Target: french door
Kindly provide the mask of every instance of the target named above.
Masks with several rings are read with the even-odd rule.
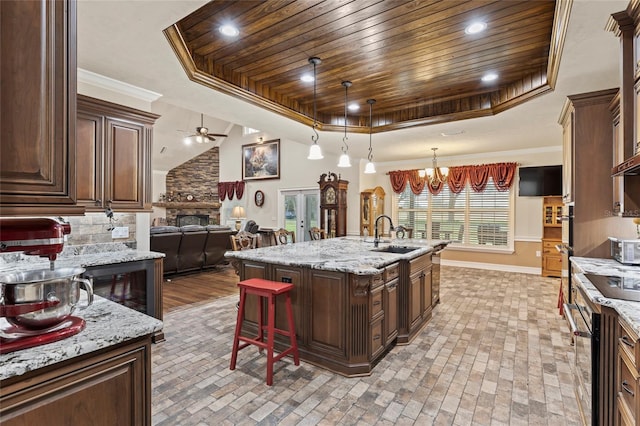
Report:
[[[313,227],[319,227],[319,189],[297,189],[293,190],[280,190],[279,217],[278,224],[287,230],[295,232],[295,238],[297,242],[310,240],[310,236],[308,230]]]

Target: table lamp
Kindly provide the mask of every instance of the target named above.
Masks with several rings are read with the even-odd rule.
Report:
[[[236,219],[235,226],[237,231],[240,231],[241,225],[241,221],[240,219],[245,217],[245,211],[243,207],[241,206],[234,206],[232,210],[231,217]]]

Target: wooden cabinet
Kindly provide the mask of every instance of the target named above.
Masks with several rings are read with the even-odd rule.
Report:
[[[64,1],[0,1],[0,32],[3,42],[0,47],[1,62],[0,66],[1,84],[0,97],[2,130],[0,134],[0,205],[3,215],[60,215],[83,214],[84,209],[76,204],[75,154],[76,150],[75,126],[76,110],[76,3]]]
[[[0,387],[0,423],[5,426],[22,425],[151,425],[151,336],[145,337],[103,350],[76,358],[3,381]]]
[[[639,372],[640,360],[640,338],[624,320],[619,319],[618,340],[618,359],[617,382],[615,386],[615,390],[617,394],[617,417],[619,425],[631,425],[636,426],[640,425],[640,376]]]
[[[561,255],[555,246],[561,244],[562,238],[561,233],[562,201],[562,197],[544,197],[543,204],[543,223],[542,246],[542,276],[548,276],[561,277]]]
[[[432,299],[431,254],[426,254],[406,262],[400,262],[403,270],[401,277],[398,296],[399,303],[398,326],[398,332],[397,343],[402,344],[409,343],[428,321],[431,317],[432,307]]]
[[[347,204],[347,195],[348,181],[340,179],[340,177],[334,173],[321,174],[319,182],[320,190],[320,228],[324,229],[328,238],[346,236]]]
[[[360,236],[374,236],[374,220],[380,215],[384,214],[384,200],[385,194],[384,189],[378,186],[372,189],[368,189],[360,193]],[[379,235],[382,235],[382,229],[379,230]],[[383,224],[381,223],[378,225],[382,228]]]
[[[110,206],[114,211],[151,211],[151,159],[152,127],[158,115],[153,114],[81,95],[78,95],[77,102],[78,107],[77,124],[77,192],[78,204],[85,206],[87,211],[100,211]]]
[[[565,203],[572,202],[574,206],[573,235],[573,252],[574,256],[609,258],[610,254],[609,235],[615,235],[616,225],[611,213],[613,194],[611,171],[613,132],[613,124],[610,109],[610,104],[619,89],[605,90],[569,96],[562,109],[559,122],[563,126],[564,144],[564,157],[563,170],[565,174],[564,180],[568,192],[562,196]]]
[[[385,267],[384,278],[383,304],[384,316],[384,326],[385,346],[389,347],[394,344],[398,333],[398,291],[400,268],[399,262]]]

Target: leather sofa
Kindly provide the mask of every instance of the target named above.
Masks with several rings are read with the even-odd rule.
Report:
[[[230,236],[237,232],[227,227],[212,225],[206,226],[194,225],[181,226],[183,227],[167,226],[150,227],[150,250],[164,253],[163,271],[164,275],[197,271],[207,268],[211,268],[225,261],[223,254],[231,248]]]

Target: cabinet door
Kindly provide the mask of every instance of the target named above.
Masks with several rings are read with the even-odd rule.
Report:
[[[425,270],[423,274],[421,283],[422,287],[422,300],[423,302],[422,306],[422,310],[423,318],[426,318],[429,314],[432,308],[432,283],[431,268]]]
[[[107,196],[107,202],[113,209],[143,209],[145,204],[144,195],[144,161],[145,129],[144,125],[137,124],[122,120],[108,118],[106,122],[107,130],[106,150],[107,156],[104,176],[105,182],[105,192]]]
[[[388,346],[392,344],[398,333],[398,292],[397,288],[399,280],[400,279],[397,278],[385,284],[385,289],[383,295],[384,324],[385,340],[385,345]]]
[[[103,178],[103,142],[104,120],[102,116],[95,114],[87,113],[78,111],[76,127],[77,147],[76,152],[77,164],[76,168],[77,184],[77,200],[78,204],[85,205],[87,211],[104,209]]]
[[[409,283],[409,293],[410,297],[409,304],[409,330],[411,331],[416,324],[419,324],[422,316],[422,292],[424,273],[421,271],[410,276]]]
[[[0,45],[1,105],[0,119],[2,130],[0,134],[0,199],[3,215],[32,214],[76,214],[84,212],[81,207],[76,206],[75,153],[76,31],[76,2],[50,1],[0,1],[0,37],[4,42]]]

